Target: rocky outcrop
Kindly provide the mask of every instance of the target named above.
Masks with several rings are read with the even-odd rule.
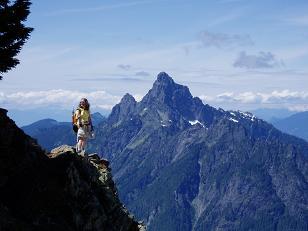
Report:
[[[0,108],[0,230],[133,230],[143,230],[144,226],[135,221],[134,217],[130,215],[123,205],[119,200],[116,188],[112,179],[108,161],[99,159],[97,155],[80,156],[76,154],[74,149],[69,146],[61,146],[48,154],[41,149],[32,138],[24,134],[22,130],[16,127],[15,123],[6,116],[6,110]]]

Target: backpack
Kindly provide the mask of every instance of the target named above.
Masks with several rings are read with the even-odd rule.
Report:
[[[78,131],[78,124],[77,126],[78,120],[76,116],[76,112],[75,112],[73,107],[72,116],[72,127],[74,132],[77,133]],[[80,109],[78,108],[77,107],[76,111],[78,110],[80,114]]]

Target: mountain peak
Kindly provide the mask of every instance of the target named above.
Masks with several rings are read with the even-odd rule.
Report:
[[[154,85],[156,84],[160,84],[167,85],[174,84],[174,82],[172,78],[165,72],[160,72],[157,77],[157,79],[154,84]]]
[[[134,103],[132,104],[136,103],[136,101],[134,97],[128,93],[127,93],[122,97],[121,102],[122,103]]]
[[[164,72],[160,72],[157,77],[157,79],[154,83],[152,88],[144,98],[142,101],[145,102],[153,101],[158,101],[163,103],[172,104],[172,100],[173,102],[177,97],[174,96],[178,96],[181,95],[180,99],[181,98],[192,98],[192,97],[189,91],[188,87],[175,83],[173,79],[166,73]]]
[[[134,97],[128,93],[126,93],[118,104],[114,106],[110,115],[108,119],[110,121],[116,122],[116,121],[127,118],[127,116],[133,113],[134,113],[135,108],[137,103]]]
[[[202,101],[198,98],[193,98],[190,92],[188,87],[177,83],[165,72],[158,73],[157,79],[154,83],[152,88],[142,99],[140,108],[152,108],[160,110],[160,112],[164,111],[166,113],[170,116],[176,118],[174,117],[182,116],[186,120],[197,120],[203,121],[205,117],[208,121],[212,121],[212,111],[208,112],[204,107]],[[207,114],[207,116],[204,115]]]

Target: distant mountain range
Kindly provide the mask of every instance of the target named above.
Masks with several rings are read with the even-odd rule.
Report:
[[[136,216],[146,222],[149,230],[294,230],[308,230],[308,143],[301,139],[283,133],[270,124],[247,112],[218,110],[202,102],[198,97],[193,97],[187,87],[177,84],[167,73],[160,73],[149,91],[139,103],[132,96],[126,93],[119,104],[115,105],[109,117],[96,127],[96,139],[89,144],[89,149],[110,160],[114,177],[119,189],[120,198]]]
[[[59,108],[45,107],[43,108],[28,109],[26,108],[16,109],[12,109],[8,110],[8,116],[15,121],[15,122],[19,127],[26,126],[35,122],[41,120],[48,118],[51,118],[57,121],[61,121],[70,122],[71,110],[69,107],[67,110]],[[110,114],[110,111],[104,110],[98,110],[100,111],[95,110],[101,114],[101,115],[106,116]]]
[[[286,109],[260,109],[252,111],[256,116],[268,122],[273,124],[275,127],[284,132],[304,139],[308,142],[308,111],[302,112],[293,112]]]
[[[271,123],[281,120],[290,116],[296,113],[296,112],[286,109],[264,108],[259,108],[261,109],[252,110],[251,112],[259,118]]]
[[[273,122],[274,126],[281,130],[282,131],[292,135],[294,135],[304,139],[308,141],[308,111],[304,112],[302,112],[294,114],[289,117]]]
[[[74,145],[76,144],[76,135],[73,131],[71,122],[59,122],[55,120],[51,119],[43,119],[29,125],[22,127],[21,128],[25,133],[36,139],[41,146],[48,151],[63,144]],[[101,114],[97,112],[92,114],[92,122],[95,127],[100,123],[106,119]]]

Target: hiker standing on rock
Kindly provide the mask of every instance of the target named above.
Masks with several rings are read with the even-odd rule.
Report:
[[[83,151],[84,153],[86,146],[88,137],[89,138],[90,137],[93,130],[93,127],[91,119],[90,109],[90,105],[87,99],[86,98],[82,98],[79,104],[79,106],[76,110],[74,115],[76,120],[76,124],[78,128],[77,135],[77,142],[76,149],[77,153],[81,152]]]

